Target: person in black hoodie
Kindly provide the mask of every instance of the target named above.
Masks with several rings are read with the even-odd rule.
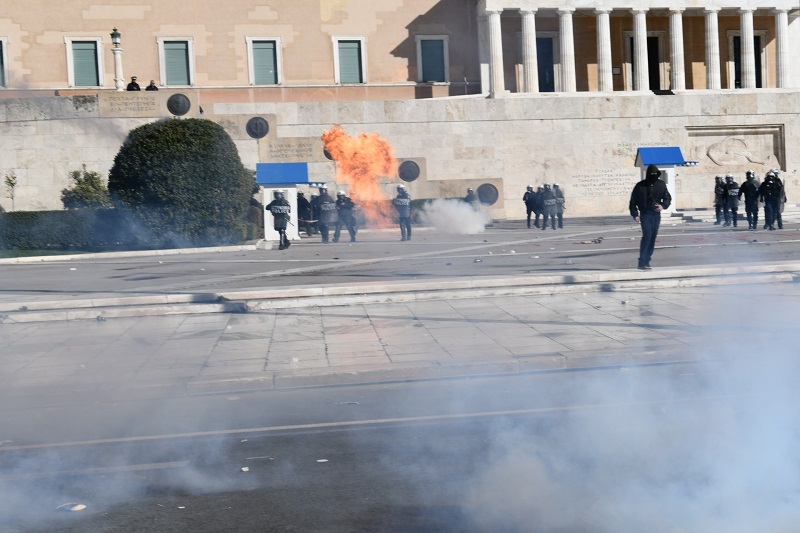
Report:
[[[660,180],[661,172],[656,165],[651,164],[647,168],[644,179],[637,183],[632,190],[629,206],[630,213],[634,220],[641,224],[642,236],[638,261],[638,268],[642,270],[651,270],[650,263],[660,224],[661,211],[669,208],[671,201],[671,196],[667,190],[666,183]]]

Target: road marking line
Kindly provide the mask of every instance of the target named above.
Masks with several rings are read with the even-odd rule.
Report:
[[[271,426],[222,430],[202,431],[157,435],[101,439],[22,445],[0,448],[0,452],[42,449],[154,441],[163,440],[259,433],[338,428],[418,422],[455,420],[526,414],[538,414],[577,411],[595,409],[654,405],[705,400],[716,400],[742,396],[740,395],[726,395],[728,396],[696,397],[674,400],[658,400],[638,402],[630,402],[551,407],[450,414],[347,421]]]
[[[115,473],[134,472],[164,469],[181,468],[188,465],[191,461],[175,461],[177,462],[154,463],[134,465],[126,465],[107,467],[93,467],[82,469],[48,471],[22,474],[0,475],[0,480],[6,481],[10,480],[37,479],[58,476],[86,475],[109,474]]]

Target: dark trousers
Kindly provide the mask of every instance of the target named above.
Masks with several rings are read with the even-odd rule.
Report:
[[[338,219],[336,224],[333,238],[333,242],[338,242],[341,232],[342,225],[346,226],[349,233],[351,242],[355,241],[356,231],[355,224],[355,220],[353,216],[343,216]]]
[[[654,249],[660,223],[661,217],[660,213],[656,212],[644,212],[640,214],[640,223],[642,231],[642,236],[640,244],[640,252],[638,262],[638,267],[649,266]]]
[[[321,236],[322,243],[328,243],[329,239],[329,224],[321,221],[318,221],[318,229]]]
[[[401,231],[401,241],[411,240],[411,217],[399,217],[399,223]]]
[[[539,210],[534,209],[534,213],[535,217],[534,222],[534,226],[538,228],[540,225],[540,217],[543,213]]]
[[[275,228],[279,235],[279,249],[284,249],[289,247],[290,245],[289,239],[286,235],[286,228]]]
[[[715,204],[715,214],[716,220],[715,224],[720,224],[722,219],[722,214],[723,208],[721,204]]]
[[[745,202],[745,206],[746,214],[750,230],[751,229],[757,229],[758,219],[758,200],[754,199],[750,200],[746,199]]]
[[[533,211],[534,210],[530,207],[528,207],[526,208],[527,212],[527,227],[530,228],[531,226],[531,215]]]
[[[552,228],[554,231],[556,228],[556,214],[549,214],[546,212],[544,212],[543,215],[541,230],[546,230],[548,226],[548,216],[551,222]]]
[[[777,217],[780,213],[780,203],[777,201],[772,201],[768,199],[764,203],[765,224],[765,228],[774,229],[774,225]],[[778,226],[782,229],[782,224]]]
[[[557,214],[558,228],[564,229],[563,228],[563,214],[564,213],[560,212],[558,213]]]

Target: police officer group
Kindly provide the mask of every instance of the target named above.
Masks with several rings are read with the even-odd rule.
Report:
[[[528,185],[522,199],[525,204],[527,213],[527,227],[531,228],[531,215],[534,214],[534,227],[544,230],[548,229],[548,216],[550,221],[549,224],[553,231],[557,227],[563,229],[563,215],[565,208],[565,198],[559,184],[553,184],[545,183],[534,191],[533,185]],[[540,216],[543,218],[540,226]]]
[[[356,204],[341,190],[337,192],[335,201],[330,195],[327,187],[323,185],[319,189],[319,195],[313,195],[309,201],[302,192],[297,192],[298,219],[299,227],[304,229],[307,235],[320,234],[322,243],[326,244],[331,241],[335,243],[339,241],[343,227],[347,229],[351,242],[355,242],[358,229],[355,214]],[[273,200],[264,209],[273,215],[274,228],[280,235],[279,249],[283,250],[291,246],[286,234],[287,225],[290,221],[291,206],[281,191],[274,191]],[[411,240],[411,229],[412,205],[411,198],[404,185],[397,185],[397,196],[391,201],[397,213],[401,232],[401,241]],[[334,229],[332,239],[330,233],[331,225]]]
[[[746,178],[744,183],[738,184],[732,174],[715,176],[714,198],[715,216],[714,225],[730,226],[737,227],[739,203],[744,198],[746,216],[748,223],[748,229],[754,230],[758,229],[759,202],[764,204],[764,230],[774,230],[777,223],[777,229],[783,229],[782,212],[786,199],[784,185],[778,176],[779,170],[773,169],[767,172],[762,183],[758,181],[754,171],[750,170],[745,173]]]

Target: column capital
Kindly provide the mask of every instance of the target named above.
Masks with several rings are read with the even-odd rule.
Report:
[[[748,14],[746,13],[752,14],[754,13],[754,9],[752,8],[740,8],[739,10],[740,14]]]
[[[670,8],[669,11],[670,14],[682,14],[685,10],[686,9],[682,7],[679,7],[675,8]]]
[[[487,8],[484,13],[487,15],[498,15],[502,14],[503,10],[502,8]]]
[[[704,14],[713,14],[715,15],[719,13],[720,9],[719,7],[708,7],[710,8],[705,8],[703,11]]]
[[[535,14],[538,12],[538,8],[523,8],[519,10],[519,11],[521,15],[530,15]]]
[[[643,8],[635,8],[630,10],[631,13],[635,15],[645,14],[646,15],[648,13],[649,9]]]
[[[560,15],[571,14],[575,12],[577,8],[571,7],[565,7],[561,8],[557,8],[557,13]]]
[[[612,8],[607,8],[603,7],[605,8],[596,8],[594,11],[596,15],[606,15],[610,14],[613,10]]]
[[[789,10],[785,8],[774,8],[772,11],[776,14],[785,14],[789,12]]]

